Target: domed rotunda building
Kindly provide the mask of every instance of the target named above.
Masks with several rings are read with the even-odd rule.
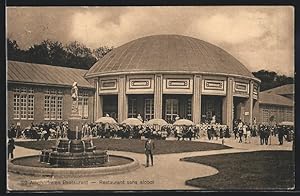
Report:
[[[174,122],[177,115],[181,118],[189,119],[198,124],[211,119],[214,114],[218,123],[229,125],[231,127],[234,119],[241,119],[246,122],[252,124],[254,117],[253,112],[258,109],[258,94],[260,81],[240,62],[226,51],[212,44],[195,38],[178,35],[155,35],[137,39],[127,43],[113,50],[92,66],[89,71],[85,74],[85,78],[96,87],[95,93],[94,114],[95,119],[108,114],[117,119],[119,123],[129,117],[136,117],[139,113],[145,121],[155,118],[162,118],[169,122]]]

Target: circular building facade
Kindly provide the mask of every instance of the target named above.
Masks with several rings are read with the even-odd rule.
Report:
[[[240,119],[251,124],[253,119],[253,111],[258,105],[257,101],[259,89],[259,79],[255,78],[247,68],[235,58],[224,50],[216,46],[204,41],[190,37],[178,35],[155,35],[137,39],[127,43],[113,50],[92,66],[85,76],[88,80],[94,84],[96,88],[95,103],[95,117],[98,118],[108,113],[120,122],[129,117],[136,117],[139,113],[145,121],[155,118],[162,118],[169,122],[174,122],[176,116],[192,120],[196,124],[209,120],[215,115],[217,123],[226,124],[232,126],[233,119]]]

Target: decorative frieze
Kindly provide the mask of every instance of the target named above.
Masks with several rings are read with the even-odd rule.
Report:
[[[100,80],[100,90],[110,90],[117,89],[117,80],[115,79],[109,79],[107,80]]]
[[[236,81],[234,83],[234,96],[245,97],[249,97],[249,83]]]
[[[166,75],[165,77],[164,75],[163,88],[163,93],[170,94],[192,94],[193,92],[193,77],[191,76],[186,76],[170,75]]]
[[[142,79],[129,79],[129,89],[151,89],[151,85],[152,81],[151,80],[153,79],[149,78],[144,78],[146,79],[140,78]]]
[[[205,79],[203,80],[202,81],[202,90],[203,94],[218,95],[226,95],[226,82],[225,80],[209,79]]]
[[[118,79],[116,78],[100,78],[99,83],[99,94],[114,93],[118,93]]]
[[[169,89],[189,89],[190,87],[190,80],[189,78],[177,79],[176,78],[174,79],[167,78],[166,81],[166,88]]]
[[[258,91],[258,85],[254,84],[253,87],[253,99],[256,99],[257,101],[258,97],[258,93],[259,89]]]
[[[133,75],[131,76],[127,76],[126,89],[126,93],[129,94],[153,94],[154,92],[154,76],[152,75]]]
[[[246,83],[235,82],[235,92],[238,92],[249,93],[249,85]]]

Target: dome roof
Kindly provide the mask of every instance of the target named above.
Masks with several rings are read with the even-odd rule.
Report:
[[[244,65],[231,55],[224,50],[212,44],[195,38],[179,35],[156,35],[139,38],[114,49],[93,65],[87,73],[85,77],[90,77],[110,73],[131,72],[140,72],[144,73],[151,72],[159,72],[200,73],[209,73],[231,75],[239,75],[254,78],[252,74]]]

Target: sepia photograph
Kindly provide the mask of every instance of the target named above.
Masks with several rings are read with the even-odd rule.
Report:
[[[246,190],[257,191],[293,191],[295,187],[295,97],[295,37],[295,10],[293,6],[194,6],[6,6],[6,75],[7,95],[6,99],[7,191],[12,192],[93,190],[98,191],[142,191],[165,190],[204,191]]]

